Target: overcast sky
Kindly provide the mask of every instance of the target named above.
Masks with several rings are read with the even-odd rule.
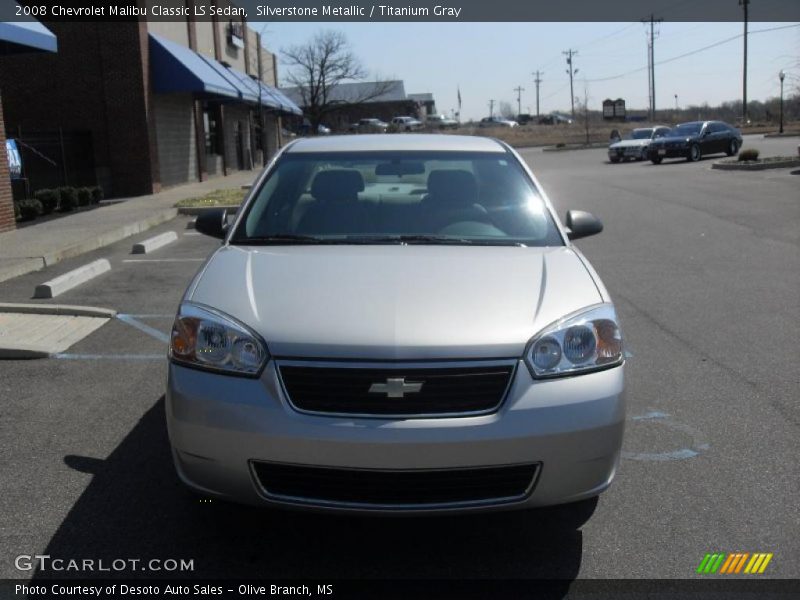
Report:
[[[540,112],[570,111],[569,79],[562,50],[575,49],[575,95],[582,98],[587,88],[590,108],[600,110],[603,99],[624,97],[629,109],[648,108],[647,43],[650,28],[637,21],[632,23],[368,23],[253,23],[254,28],[266,27],[265,42],[272,51],[307,42],[318,30],[335,29],[346,35],[358,57],[373,75],[404,80],[407,93],[432,92],[441,113],[457,108],[457,90],[460,85],[462,100],[462,120],[489,115],[488,100],[511,102],[516,112],[516,87],[522,85],[522,112],[536,113],[534,70],[544,71],[540,88]],[[675,93],[680,106],[742,99],[742,23],[667,23],[658,24],[655,45],[657,108],[675,107]],[[779,70],[787,71],[786,93],[800,85],[800,28],[797,24],[752,22],[750,28],[748,55],[748,98],[763,100],[779,94]],[[659,66],[659,62],[688,53],[693,54]],[[739,37],[706,50],[692,52],[733,37]],[[756,31],[778,27],[784,28],[762,33]]]

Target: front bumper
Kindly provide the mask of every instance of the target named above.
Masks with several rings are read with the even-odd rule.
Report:
[[[672,158],[683,158],[687,156],[689,152],[689,146],[676,146],[678,147],[656,148],[651,148],[649,152],[649,157]]]
[[[646,147],[638,146],[626,146],[624,147],[612,148],[608,150],[609,159],[616,158],[621,160],[630,159],[640,159],[646,157],[648,154]]]
[[[439,512],[443,510],[484,510],[534,507],[576,501],[599,494],[610,485],[619,461],[625,414],[623,367],[568,378],[534,380],[521,360],[504,402],[494,414],[466,417],[388,419],[309,415],[294,411],[285,396],[274,361],[270,362],[258,380],[214,374],[170,364],[166,399],[167,423],[176,471],[184,483],[202,493],[248,504],[314,507],[353,512]],[[523,498],[484,502],[473,506],[448,505],[407,508],[396,506],[350,506],[270,496],[258,482],[252,467],[256,462],[348,469],[414,470],[440,470],[537,464],[535,483]]]

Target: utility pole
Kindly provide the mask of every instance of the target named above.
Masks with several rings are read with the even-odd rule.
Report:
[[[517,117],[518,115],[518,118],[521,113],[521,92],[526,90],[520,86],[517,87],[513,90],[517,92],[518,110]]]
[[[570,79],[571,110],[571,115],[574,123],[575,117],[575,101],[573,85],[573,77],[579,70],[573,68],[573,57],[579,53],[571,49],[562,52],[567,58],[567,63],[569,67],[566,71],[569,75]]]
[[[655,19],[653,14],[651,13],[649,20],[650,30],[648,49],[649,77],[650,115],[651,121],[655,121],[656,115],[656,101],[655,78],[654,44],[655,34],[655,24],[660,22],[664,19]]]
[[[750,0],[739,0],[739,5],[743,7],[744,17],[744,40],[743,63],[743,97],[742,118],[743,124],[747,124],[747,55],[748,33],[748,7]]]
[[[780,85],[780,120],[779,133],[784,133],[784,109],[783,111],[784,103],[784,85],[785,73],[782,69],[779,73]]]
[[[493,117],[493,108],[495,100],[491,99],[490,99],[489,103],[490,113],[490,117]]]
[[[534,73],[535,77],[534,81],[536,86],[536,112],[537,120],[540,114],[539,101],[540,82],[542,82],[541,77],[542,73],[538,70]]]

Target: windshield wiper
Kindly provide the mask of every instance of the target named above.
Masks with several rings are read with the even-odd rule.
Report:
[[[471,240],[446,236],[415,234],[402,234],[400,235],[372,236],[358,237],[353,235],[350,239],[364,243],[413,244],[470,244]]]
[[[276,234],[268,236],[257,236],[233,239],[231,241],[232,244],[250,245],[276,245],[299,244],[309,244],[336,243],[337,240],[329,240],[313,236],[292,234]]]
[[[427,234],[404,234],[402,235],[372,236],[357,237],[359,236],[351,236],[346,239],[351,242],[368,244],[373,243],[398,244],[418,244],[423,245],[428,244],[433,245],[437,244],[446,245],[491,245],[514,246],[523,246],[525,245],[515,241],[497,240],[470,239],[458,237]]]

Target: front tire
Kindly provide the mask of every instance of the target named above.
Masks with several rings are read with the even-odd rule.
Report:
[[[726,151],[727,156],[733,156],[737,154],[739,147],[738,148],[738,143],[736,139],[731,139],[728,145],[728,147]]]
[[[611,157],[610,160],[613,163],[618,163],[620,162],[620,158],[618,157]]]
[[[698,144],[692,144],[689,149],[687,157],[687,161],[692,162],[698,162],[701,158],[701,153],[700,148]]]
[[[650,158],[651,162],[655,165],[661,164],[663,158],[655,155]]]

